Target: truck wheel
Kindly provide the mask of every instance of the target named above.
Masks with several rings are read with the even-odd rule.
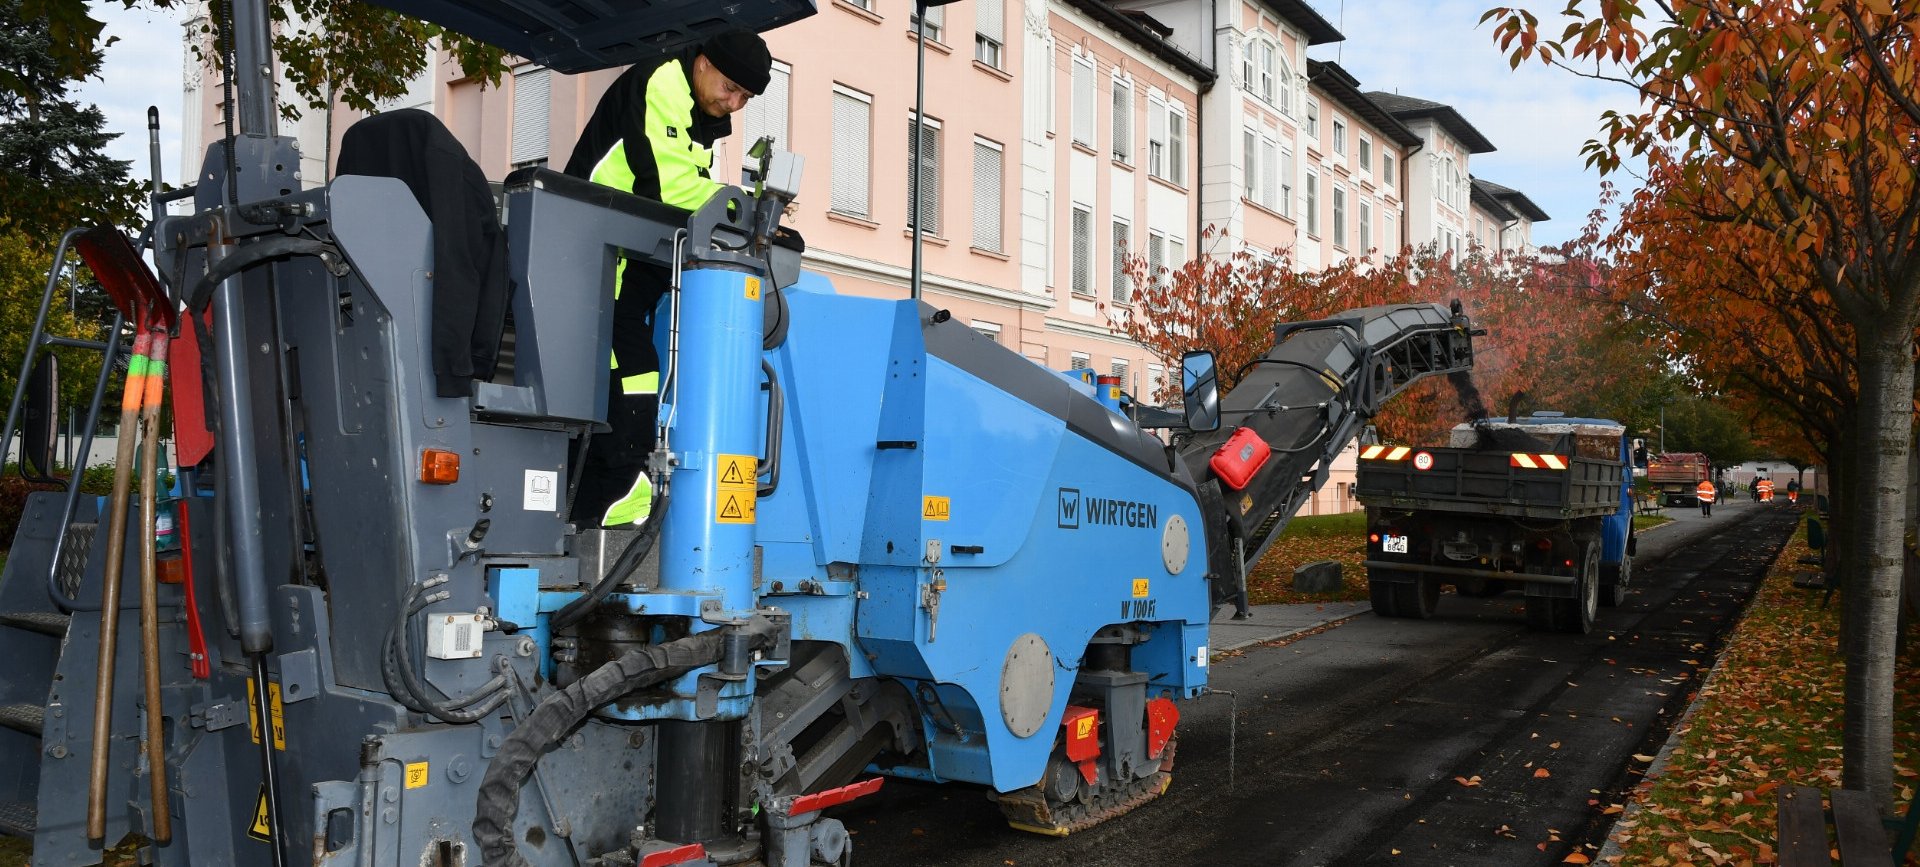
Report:
[[[1385,580],[1369,576],[1370,598],[1375,611],[1379,616],[1418,619],[1429,619],[1437,608],[1440,586],[1439,581],[1426,577],[1418,577],[1408,581]]]
[[[1616,607],[1624,603],[1627,589],[1631,582],[1632,556],[1624,554],[1618,563],[1602,563],[1599,601],[1602,606]]]
[[[1600,600],[1600,547],[1598,541],[1591,541],[1583,547],[1581,559],[1574,564],[1575,594],[1572,598],[1552,596],[1528,596],[1527,601],[1527,614],[1529,627],[1539,630],[1583,634],[1590,631],[1596,618]]]

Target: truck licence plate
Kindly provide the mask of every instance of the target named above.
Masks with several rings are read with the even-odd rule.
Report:
[[[1387,553],[1396,553],[1403,554],[1408,553],[1408,537],[1403,535],[1383,535],[1382,540],[1382,552]]]

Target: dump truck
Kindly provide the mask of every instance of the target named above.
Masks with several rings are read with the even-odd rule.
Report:
[[[1434,615],[1442,585],[1453,585],[1462,596],[1483,597],[1518,588],[1525,591],[1527,623],[1535,629],[1583,633],[1591,629],[1599,606],[1620,604],[1629,585],[1635,542],[1631,528],[1630,445],[1623,426],[1611,420],[1566,417],[1558,413],[1536,412],[1530,416],[1456,426],[1447,447],[1368,445],[1359,455],[1355,493],[1366,508],[1367,551],[1366,568],[1373,608],[1381,616],[1424,619]]]
[[[437,241],[496,215],[438,220],[405,178],[350,172],[303,190],[292,140],[276,134],[266,0],[224,4],[236,123],[186,188],[154,192],[155,227],[136,244],[112,227],[80,228],[61,239],[53,274],[74,250],[113,295],[121,315],[104,347],[103,377],[132,353],[123,418],[137,417],[148,450],[166,397],[178,454],[172,504],[120,474],[106,506],[72,486],[30,498],[0,580],[0,831],[33,838],[35,864],[89,864],[130,833],[143,839],[139,861],[166,867],[207,864],[844,867],[851,833],[827,811],[898,778],[978,787],[1022,830],[1065,835],[1149,803],[1170,785],[1182,702],[1207,691],[1209,621],[1380,404],[1421,378],[1469,370],[1474,332],[1457,305],[1394,304],[1283,327],[1234,391],[1219,395],[1208,353],[1183,357],[1181,408],[1155,411],[1033,363],[925,300],[847,295],[801,265],[805,242],[779,224],[800,185],[801,157],[756,146],[751,171],[692,213],[534,166],[504,178],[498,280],[456,305],[460,265]],[[383,2],[567,75],[631,63],[731,28],[767,29],[815,12],[813,2],[634,4],[388,0]],[[641,528],[604,528],[571,512],[581,457],[607,427],[614,275],[622,260],[657,267],[673,281],[654,313],[661,370],[653,513]],[[467,338],[511,343],[485,374],[445,366],[475,352]],[[154,531],[157,506],[174,509],[176,546],[161,552]],[[21,372],[40,366],[51,283]],[[505,334],[468,314],[489,304],[511,307]],[[60,417],[15,395],[7,419]],[[98,423],[106,380],[95,381],[88,430]],[[44,437],[32,436],[33,466],[51,466]]]
[[[1698,485],[1710,479],[1711,463],[1707,455],[1700,453],[1662,453],[1650,457],[1645,477],[1658,491],[1663,504],[1669,506],[1692,506],[1698,504]]]

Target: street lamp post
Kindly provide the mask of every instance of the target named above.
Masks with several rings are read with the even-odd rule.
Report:
[[[945,6],[956,0],[916,0],[915,30],[916,42],[916,88],[913,133],[910,149],[910,218],[912,227],[910,289],[910,298],[916,302],[921,298],[923,275],[923,215],[921,211],[921,158],[924,132],[925,46],[925,29],[928,10],[932,7]]]

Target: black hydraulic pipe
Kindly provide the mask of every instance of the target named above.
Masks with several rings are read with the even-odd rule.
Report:
[[[263,784],[267,805],[273,867],[286,867],[286,859],[283,850],[282,815],[278,790],[276,761],[273,754],[274,746],[273,716],[268,686],[269,682],[266,652],[250,653],[252,673],[256,686],[254,692],[252,713],[260,722],[260,744]]]
[[[213,293],[213,339],[217,387],[221,396],[217,440],[222,482],[218,495],[228,519],[226,543],[231,551],[242,648],[247,655],[265,653],[272,649],[268,580],[265,568],[264,531],[259,481],[254,471],[260,459],[249,432],[253,425],[252,397],[249,374],[244,357],[245,326],[242,278],[237,273],[221,281]],[[209,244],[209,261],[215,264],[233,252],[231,243]]]
[[[677,843],[707,843],[717,839],[726,831],[724,804],[725,782],[732,777],[726,771],[725,761],[731,724],[722,722],[695,722],[672,720],[658,723],[656,833],[659,839]]]

